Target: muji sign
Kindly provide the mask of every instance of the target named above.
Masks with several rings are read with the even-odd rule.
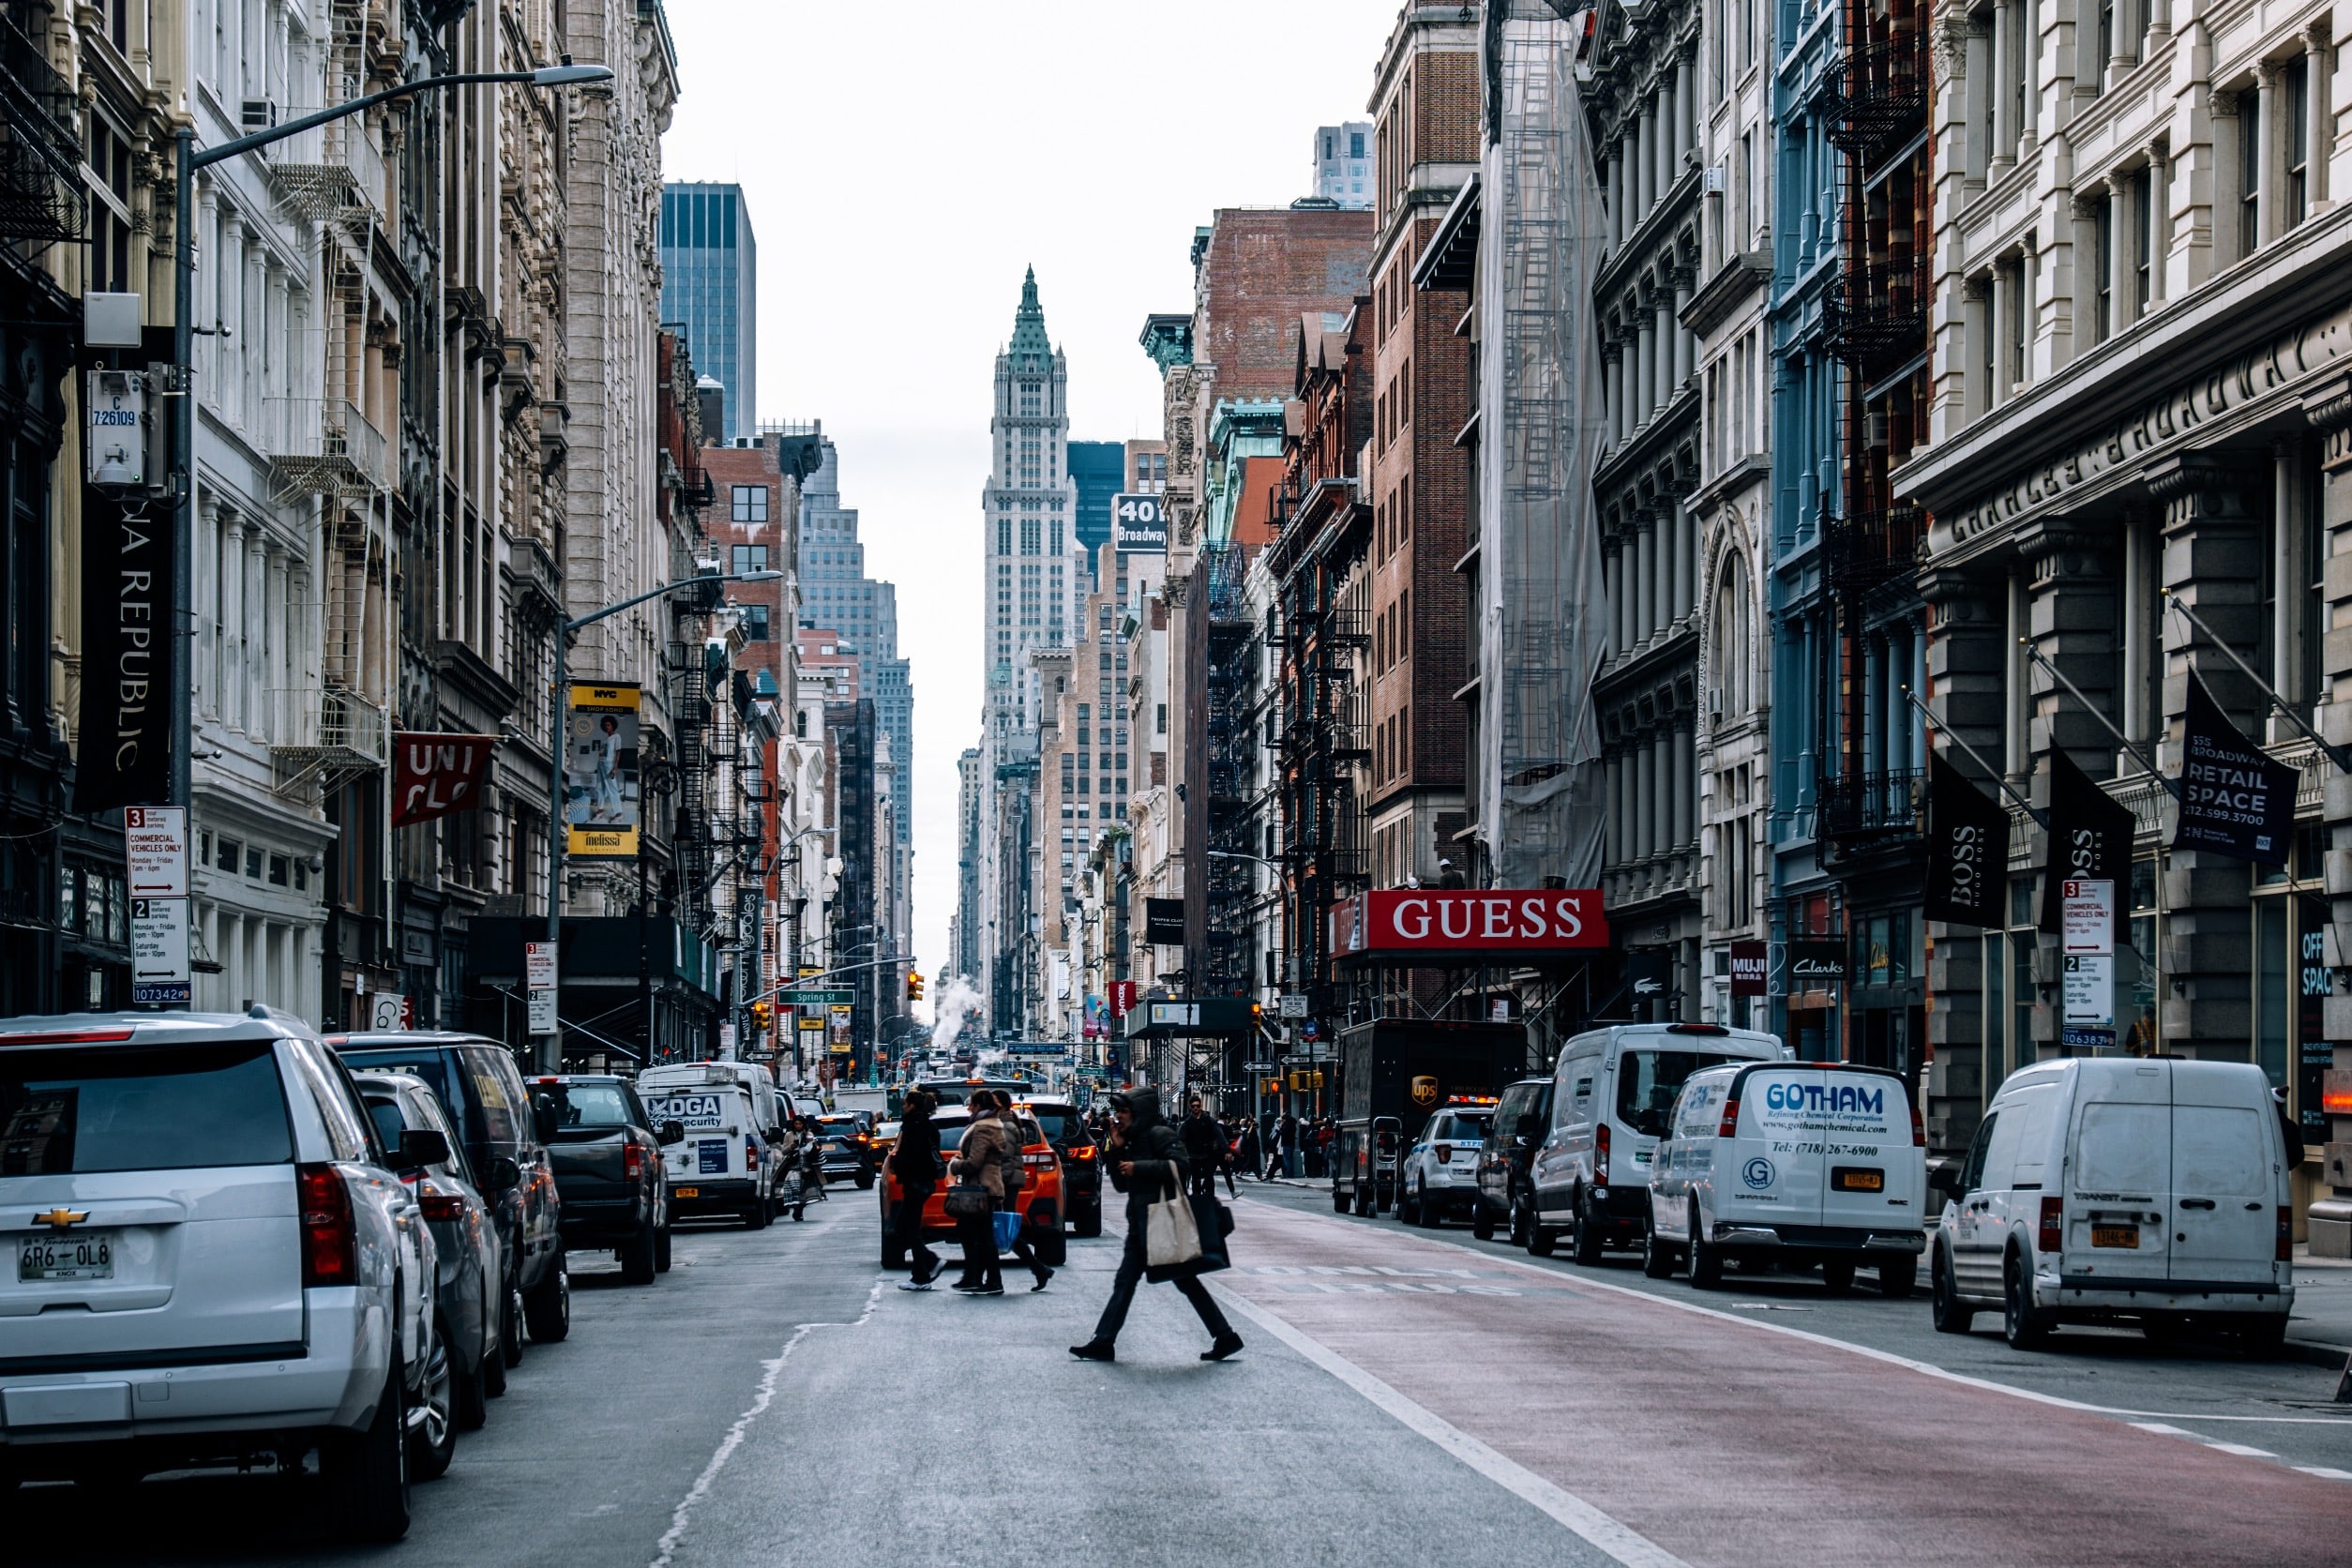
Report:
[[[1607,948],[1610,940],[1598,889],[1444,890],[1398,888],[1368,892],[1333,907],[1330,949],[1334,955],[1472,952],[1529,953]]]
[[[392,826],[412,825],[478,807],[497,737],[451,733],[395,732]]]

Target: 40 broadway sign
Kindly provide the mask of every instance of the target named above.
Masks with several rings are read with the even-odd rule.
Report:
[[[1525,953],[1606,949],[1610,940],[1598,889],[1456,890],[1389,889],[1364,893],[1332,908],[1330,950],[1333,954]]]

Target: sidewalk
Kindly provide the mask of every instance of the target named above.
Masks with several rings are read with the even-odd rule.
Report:
[[[2352,1357],[2352,1260],[2310,1258],[2307,1247],[2299,1244],[2294,1250],[2293,1272],[2296,1300],[2288,1329],[2288,1354],[2313,1364],[2342,1369]]]

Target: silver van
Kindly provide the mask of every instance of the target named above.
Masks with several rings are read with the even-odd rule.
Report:
[[[1693,1075],[1683,1086],[1667,1137],[1656,1148],[1648,1186],[1651,1214],[1644,1273],[1665,1278],[1686,1260],[1695,1287],[1717,1285],[1726,1259],[1754,1259],[1790,1269],[1817,1266],[1832,1290],[1850,1289],[1858,1265],[1874,1268],[1882,1293],[1894,1298],[1911,1294],[1924,1239],[1926,1184],[1923,1126],[1901,1075],[1880,1068],[1841,1063],[1779,1062],[1721,1066]]]
[[[1666,1132],[1675,1101],[1689,1076],[1726,1063],[1784,1060],[1788,1053],[1777,1035],[1711,1024],[1653,1023],[1605,1027],[1576,1036],[1563,1048],[1555,1067],[1550,1128],[1529,1166],[1534,1213],[1527,1247],[1535,1256],[1550,1256],[1563,1229],[1574,1233],[1574,1259],[1582,1264],[1597,1262],[1605,1245],[1643,1246],[1651,1210],[1648,1184],[1655,1144]]]

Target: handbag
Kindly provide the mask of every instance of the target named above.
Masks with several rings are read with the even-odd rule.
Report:
[[[1199,1255],[1190,1272],[1197,1274],[1219,1271],[1230,1267],[1230,1261],[1226,1238],[1232,1229],[1232,1214],[1211,1193],[1203,1192],[1193,1195],[1190,1203],[1200,1245]]]
[[[946,1214],[951,1219],[965,1220],[986,1217],[994,1212],[993,1197],[982,1184],[968,1178],[948,1188],[942,1201]]]
[[[1024,1222],[1022,1214],[1010,1210],[993,1212],[992,1218],[996,1245],[1001,1252],[1009,1250],[1019,1237]]]
[[[1192,1263],[1201,1256],[1201,1237],[1192,1204],[1183,1193],[1172,1188],[1148,1206],[1146,1227],[1146,1265],[1153,1270],[1168,1270]]]

